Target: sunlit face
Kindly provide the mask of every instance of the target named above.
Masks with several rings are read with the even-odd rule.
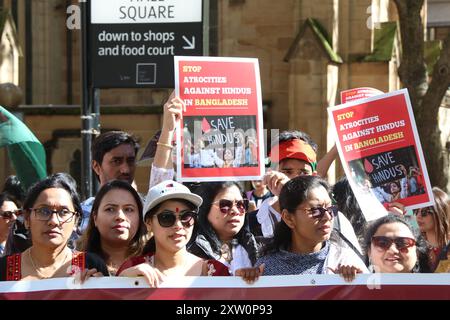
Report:
[[[430,207],[426,207],[428,208],[422,208],[415,210],[414,211],[416,218],[417,223],[422,233],[430,232],[434,232],[435,228],[435,217],[434,208]]]
[[[390,189],[391,193],[398,193],[400,191],[398,185],[395,183],[391,183],[390,185]]]
[[[191,220],[188,226],[185,226],[180,220],[180,216],[184,213],[192,211],[185,202],[176,200],[165,200],[159,207],[156,213],[150,218],[148,218],[148,223],[153,233],[156,245],[156,250],[162,250],[174,253],[180,250],[185,250],[186,246],[192,235],[195,222],[195,219]],[[171,227],[162,227],[158,220],[158,214],[169,213],[176,214],[177,218]]]
[[[292,230],[293,239],[310,245],[315,246],[330,238],[333,224],[333,219],[330,213],[325,213],[321,218],[313,218],[311,212],[311,208],[321,207],[326,208],[330,207],[332,203],[328,193],[324,187],[320,186],[309,191],[307,199],[297,206],[295,213],[287,213],[286,209],[283,212],[283,219]]]
[[[233,154],[231,150],[229,149],[225,149],[224,154],[224,160],[230,161],[228,160],[233,160]]]
[[[17,218],[17,217],[14,213],[10,218],[2,217],[1,213],[6,212],[14,212],[18,209],[15,203],[11,201],[5,200],[0,208],[0,236],[4,236],[8,235],[9,229]]]
[[[409,273],[414,267],[417,261],[417,254],[415,245],[407,249],[405,253],[399,251],[394,242],[387,250],[378,247],[373,243],[372,243],[368,252],[369,257],[373,266],[374,266],[376,272],[387,273]],[[375,233],[374,236],[385,236],[391,238],[402,237],[406,237],[414,239],[414,236],[409,228],[402,223],[395,222],[393,223],[385,224],[381,225]]]
[[[136,234],[139,227],[139,209],[135,199],[129,191],[122,189],[112,189],[104,195],[100,203],[98,211],[94,216],[94,222],[100,234],[101,242],[114,246],[120,245],[127,246]]]
[[[264,187],[265,186],[262,181],[263,180],[255,180],[251,182],[254,189],[259,189]]]
[[[76,215],[68,215],[72,218],[64,222],[62,222],[60,217],[54,213],[51,215],[47,221],[39,220],[38,216],[35,210],[31,210],[31,212],[27,219],[27,223],[30,229],[33,246],[37,245],[47,247],[53,249],[66,245],[75,227],[78,216]],[[60,210],[65,209],[74,212],[74,206],[70,194],[65,189],[59,188],[49,188],[40,193],[35,202],[32,209],[35,209],[49,208],[53,210]]]
[[[134,148],[131,144],[122,144],[112,149],[104,154],[103,160],[101,164],[94,160],[93,161],[93,168],[97,175],[99,176],[100,184],[103,185],[110,181],[115,180],[122,180],[127,182],[131,184],[134,178],[135,169],[136,165],[135,164],[136,156]]]
[[[219,204],[219,200],[224,199],[232,201],[236,204],[236,201],[243,200],[243,198],[238,187],[236,186],[231,186],[231,187],[224,189],[216,195],[207,217],[213,229],[214,229],[220,240],[225,241],[231,240],[241,229],[243,227],[245,219],[245,214],[242,214],[238,209],[236,205],[231,206],[229,214],[221,212]]]
[[[290,159],[285,159],[280,162],[279,167],[279,171],[283,173],[290,179],[292,179],[298,176],[303,175],[312,175],[313,173],[311,165],[305,161],[296,159],[292,159],[288,158]]]

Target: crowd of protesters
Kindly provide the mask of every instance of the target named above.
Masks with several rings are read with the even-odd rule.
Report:
[[[273,142],[270,155],[272,166],[260,181],[252,181],[254,190],[245,193],[238,182],[208,182],[186,185],[173,181],[175,173],[173,145],[175,129],[182,116],[183,102],[172,94],[164,106],[163,122],[151,168],[148,192],[146,196],[137,193],[134,179],[138,144],[132,135],[119,131],[106,132],[97,137],[92,146],[93,166],[101,187],[95,196],[80,202],[74,179],[65,173],[53,174],[34,185],[24,194],[16,177],[8,178],[0,197],[0,281],[31,280],[78,276],[81,281],[102,276],[144,277],[155,288],[171,276],[239,276],[250,284],[264,275],[339,274],[350,282],[359,273],[379,272],[384,273],[450,272],[442,263],[450,259],[450,201],[448,195],[438,188],[432,188],[436,205],[413,210],[419,229],[415,230],[403,216],[402,204],[395,203],[388,215],[368,224],[345,177],[332,186],[324,179],[331,163],[337,156],[336,146],[318,162],[317,157],[318,146],[306,133],[299,131],[283,131]]]

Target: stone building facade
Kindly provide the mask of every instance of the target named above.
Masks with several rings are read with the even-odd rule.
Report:
[[[220,0],[210,0],[209,55],[259,58],[264,109],[264,123],[266,129],[299,129],[309,133],[319,145],[319,156],[323,155],[335,142],[325,108],[339,103],[339,91],[360,86],[373,87],[386,92],[401,88],[396,71],[399,60],[397,20],[395,6],[388,0]],[[48,164],[51,171],[68,171],[76,175],[80,146],[79,132],[80,124],[79,109],[72,105],[80,104],[80,30],[69,30],[66,25],[69,5],[79,5],[77,0],[3,0],[3,6],[11,8],[18,27],[18,39],[25,55],[20,60],[20,75],[18,83],[25,94],[23,105],[15,110],[48,148]],[[136,134],[144,145],[160,126],[162,105],[169,92],[165,89],[101,89],[101,125],[103,129],[122,129]],[[445,20],[438,25],[430,26],[434,37],[429,40],[442,39],[449,30],[450,22]],[[148,179],[148,167],[140,167],[136,173],[139,190],[145,192]],[[442,122],[443,142],[450,141],[450,121],[446,121],[448,113],[442,108]],[[0,154],[0,181],[11,172],[4,155]],[[330,170],[328,178],[332,181],[343,173],[338,166]],[[449,1],[431,1],[450,6]]]

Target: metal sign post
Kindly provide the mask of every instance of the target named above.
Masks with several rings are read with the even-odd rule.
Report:
[[[91,167],[92,157],[91,151],[92,137],[92,122],[90,96],[89,66],[88,53],[88,19],[87,2],[80,2],[81,14],[81,34],[82,68],[81,72],[82,82],[82,97],[81,116],[82,128],[81,132],[82,146],[82,167],[81,188],[82,198],[84,199],[92,196],[92,171]]]
[[[91,91],[92,111],[91,115],[92,117],[92,139],[93,139],[100,134],[101,130],[100,121],[100,89],[94,88],[93,87]],[[93,182],[92,180],[93,185],[92,190],[93,188],[93,194],[95,195],[98,191],[100,187],[99,181],[97,177],[93,176]]]

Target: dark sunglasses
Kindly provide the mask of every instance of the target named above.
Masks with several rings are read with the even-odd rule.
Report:
[[[338,208],[336,205],[332,205],[326,208],[318,206],[319,207],[313,207],[306,210],[311,213],[311,217],[315,219],[322,219],[326,212],[327,213],[328,212],[332,219],[337,216],[338,212]]]
[[[420,212],[421,217],[423,218],[434,213],[434,208],[432,207],[427,207],[425,208],[414,209],[413,211],[413,213],[416,217]]]
[[[197,212],[193,211],[183,211],[180,215],[176,215],[176,213],[171,211],[166,210],[156,215],[159,223],[161,227],[168,228],[174,226],[178,217],[179,221],[180,220],[182,225],[186,228],[190,227],[194,224],[196,216],[197,216]]]
[[[16,210],[12,211],[4,211],[0,212],[0,216],[4,218],[5,219],[11,219],[13,216],[14,214],[17,218],[18,217],[22,214],[22,211],[20,210]]]
[[[221,199],[213,203],[218,203],[219,208],[222,214],[230,214],[232,211],[233,206],[234,206],[238,209],[239,215],[244,215],[246,212],[248,208],[248,202],[250,202],[246,199],[235,201],[233,201],[225,199]]]
[[[414,239],[406,237],[399,237],[391,238],[384,236],[373,236],[372,239],[372,243],[377,247],[382,249],[386,251],[387,250],[391,247],[394,242],[396,247],[400,252],[404,253],[408,253],[408,248],[412,247],[417,243]]]

